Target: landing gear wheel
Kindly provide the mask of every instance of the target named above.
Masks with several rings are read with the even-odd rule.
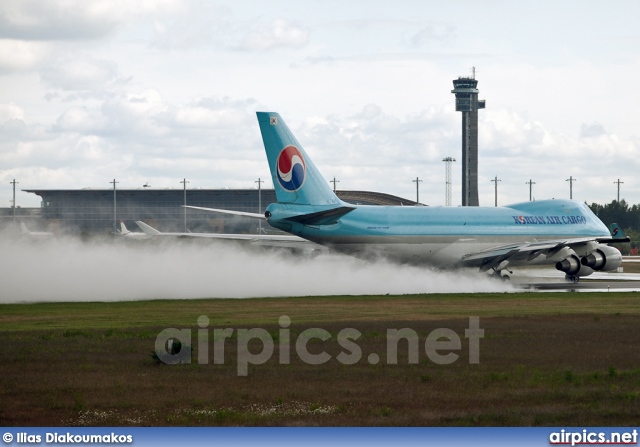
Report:
[[[501,280],[504,282],[510,282],[510,274],[513,274],[513,271],[511,271],[505,268],[498,270],[495,268],[493,268],[493,272],[491,276]],[[503,272],[507,272],[505,273],[503,275]]]
[[[574,283],[578,283],[580,281],[580,277],[575,275],[566,275],[564,279],[568,282]]]

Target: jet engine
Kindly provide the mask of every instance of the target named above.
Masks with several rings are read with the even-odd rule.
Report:
[[[565,273],[568,277],[574,277],[587,276],[594,272],[591,267],[582,264],[580,258],[574,252],[564,259],[556,263],[556,269],[561,271]]]
[[[611,246],[603,245],[582,258],[580,263],[597,271],[603,270],[608,271],[617,269],[621,265],[622,257],[619,250]]]

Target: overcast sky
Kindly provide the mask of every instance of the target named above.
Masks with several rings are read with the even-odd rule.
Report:
[[[569,198],[569,178],[574,177],[573,199],[607,204],[616,198],[616,180],[621,179],[621,197],[633,204],[640,203],[640,80],[640,1],[353,1],[59,0],[2,0],[0,8],[0,207],[11,207],[12,179],[18,180],[17,205],[39,206],[40,198],[20,189],[108,187],[115,177],[119,188],[139,188],[145,183],[158,188],[180,188],[184,177],[192,188],[254,188],[259,178],[271,180],[254,112],[278,111],[327,179],[339,179],[338,188],[373,190],[415,199],[415,178],[420,177],[420,201],[432,205],[445,204],[445,157],[461,158],[461,115],[454,111],[453,78],[470,75],[474,65],[481,99],[487,100],[487,108],[479,112],[479,186],[481,206],[494,206],[494,179],[497,175],[499,205],[529,200],[528,181],[532,179],[534,199]],[[452,205],[461,205],[461,162],[453,164]]]

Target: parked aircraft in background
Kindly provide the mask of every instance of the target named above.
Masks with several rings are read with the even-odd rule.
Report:
[[[278,202],[268,205],[264,216],[256,213],[239,213],[226,210],[210,210],[266,219],[271,226],[338,251],[361,257],[382,255],[402,262],[421,263],[441,268],[473,267],[507,277],[513,267],[548,264],[565,273],[568,280],[575,281],[596,271],[614,271],[621,263],[621,252],[607,243],[629,241],[619,231],[614,236],[584,203],[568,200],[547,200],[520,203],[504,207],[457,207],[423,206],[410,207],[354,205],[343,202],[334,193],[278,113],[257,112],[257,116]]]
[[[20,222],[21,234],[29,237],[38,238],[45,238],[52,237],[54,233],[50,232],[36,232],[29,230],[25,223],[24,222]]]
[[[127,238],[138,239],[148,239],[151,237],[143,232],[142,233],[138,232],[133,232],[129,231],[123,221],[121,219],[120,224],[120,231],[119,235],[120,235]]]

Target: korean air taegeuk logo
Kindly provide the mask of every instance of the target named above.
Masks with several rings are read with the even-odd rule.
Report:
[[[303,155],[297,147],[289,145],[282,150],[277,159],[277,179],[282,188],[288,191],[293,192],[301,188],[304,182],[306,175],[306,167]]]

